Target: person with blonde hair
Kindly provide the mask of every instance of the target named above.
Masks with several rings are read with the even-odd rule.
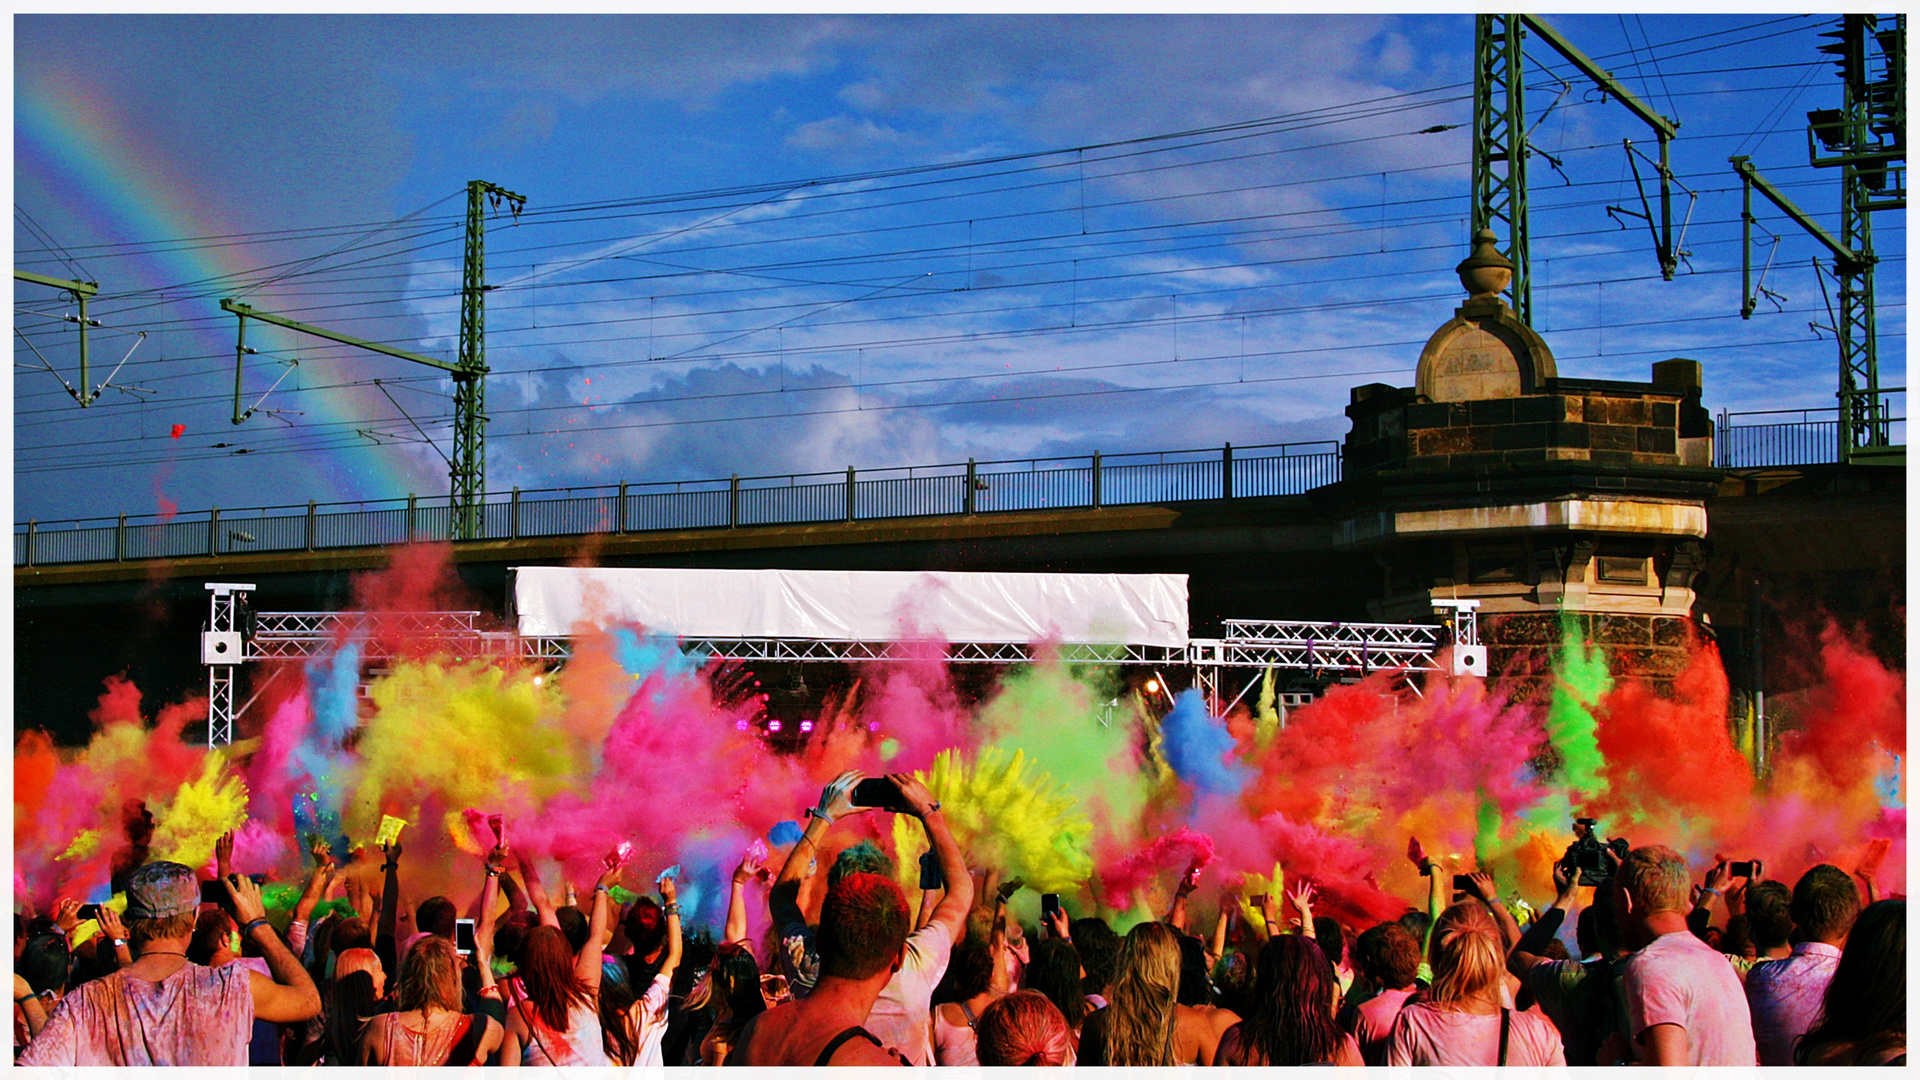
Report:
[[[986,1066],[1066,1066],[1075,1064],[1072,1033],[1063,1014],[1048,996],[1038,990],[1021,990],[997,999],[981,1013],[977,1025],[977,1064]]]
[[[463,1066],[485,1063],[488,1055],[499,1048],[504,1034],[501,1025],[490,1017],[462,1012],[461,960],[452,941],[437,935],[427,935],[414,943],[404,958],[395,990],[396,1011],[371,1018],[361,1042],[360,1065],[421,1066]]]
[[[1107,995],[1108,1005],[1088,1016],[1082,1026],[1078,1063],[1091,1066],[1118,1066],[1211,1065],[1220,1039],[1211,1022],[1200,1010],[1177,1004],[1182,954],[1174,931],[1163,923],[1143,923],[1134,927],[1123,940]]]
[[[1560,1035],[1550,1020],[1535,1011],[1520,1012],[1512,1008],[1503,991],[1506,963],[1506,946],[1489,905],[1500,902],[1487,882],[1482,887],[1486,899],[1466,899],[1447,908],[1433,924],[1428,949],[1433,978],[1425,998],[1408,1003],[1395,1019],[1386,1059],[1389,1066],[1430,1065],[1453,1066],[1565,1066],[1565,1055]]]

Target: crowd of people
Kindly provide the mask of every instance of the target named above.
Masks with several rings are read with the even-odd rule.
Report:
[[[685,932],[672,868],[652,877],[656,892],[617,904],[636,868],[612,852],[585,902],[564,882],[556,905],[533,861],[499,841],[472,870],[480,887],[466,919],[446,895],[406,905],[401,844],[382,845],[378,875],[348,874],[322,841],[290,921],[268,917],[260,883],[234,867],[231,843],[218,846],[211,880],[178,862],[145,862],[114,883],[125,909],[62,900],[51,915],[15,913],[15,1060],[21,1065],[843,1065],[1790,1065],[1905,1063],[1905,897],[1877,897],[1874,877],[1817,864],[1789,887],[1750,864],[1713,864],[1697,883],[1681,855],[1663,846],[1603,850],[1601,865],[1554,864],[1551,901],[1534,910],[1502,896],[1490,874],[1454,875],[1412,846],[1428,890],[1397,920],[1354,926],[1316,911],[1313,883],[1297,880],[1279,896],[1223,892],[1211,926],[1196,925],[1197,873],[1182,874],[1166,912],[1075,913],[1049,895],[1030,926],[1009,911],[1023,883],[970,863],[929,789],[912,775],[891,774],[898,811],[920,821],[930,850],[914,905],[889,854],[869,841],[834,844],[834,823],[871,810],[851,804],[858,772],[828,783],[779,868],[756,845],[734,871],[724,927]],[[771,930],[751,936],[748,906],[764,898]],[[1571,918],[1577,955],[1561,937]]]

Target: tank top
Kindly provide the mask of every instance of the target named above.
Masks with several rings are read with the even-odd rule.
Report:
[[[522,1046],[522,1066],[605,1066],[610,1064],[604,1050],[602,1030],[597,1010],[591,1005],[573,1004],[569,1010],[567,1031],[558,1032],[547,1026],[531,1003],[523,1000],[518,1005],[520,1016],[529,1029],[529,1036]]]

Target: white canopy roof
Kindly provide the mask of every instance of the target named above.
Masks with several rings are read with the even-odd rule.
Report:
[[[710,639],[799,639],[833,641],[888,641],[937,636],[949,642],[1115,644],[1184,647],[1188,642],[1187,575],[1069,574],[642,568],[585,568],[532,566],[511,569],[510,595],[522,637],[568,637],[579,627],[634,623],[656,632]]]

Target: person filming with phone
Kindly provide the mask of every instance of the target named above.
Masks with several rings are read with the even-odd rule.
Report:
[[[320,1013],[321,999],[310,977],[267,922],[259,885],[235,873],[223,879],[243,938],[257,943],[272,973],[271,978],[239,965],[208,969],[187,960],[200,902],[200,887],[192,868],[174,862],[150,862],[136,869],[128,878],[125,923],[134,960],[130,965],[79,987],[62,1000],[17,1063],[32,1066],[245,1066],[255,1018],[275,1023],[301,1023]]]
[[[781,957],[797,1001],[768,1010],[744,1028],[729,1065],[932,1064],[930,998],[942,978],[973,901],[974,886],[963,856],[928,788],[909,774],[891,774],[871,781],[850,770],[827,785],[771,890],[770,907],[781,938]],[[911,932],[904,896],[893,882],[892,862],[870,844],[858,844],[842,852],[828,873],[828,892],[818,929],[808,928],[798,899],[802,882],[814,871],[822,837],[836,820],[873,809],[911,814],[920,820],[939,864],[945,890],[927,925]],[[899,937],[893,937],[897,912]]]

